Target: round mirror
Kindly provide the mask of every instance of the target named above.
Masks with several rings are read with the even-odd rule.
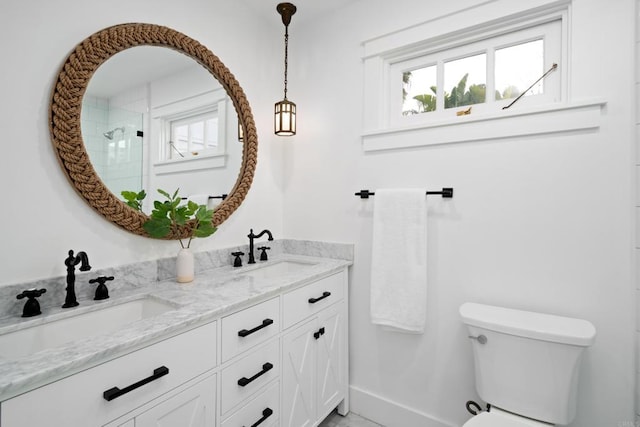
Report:
[[[151,202],[156,197],[155,188],[162,188],[171,192],[179,187],[182,196],[198,195],[222,200],[215,210],[213,221],[216,226],[222,223],[242,202],[252,182],[257,158],[257,135],[250,107],[245,95],[235,78],[214,54],[198,42],[169,28],[150,24],[132,23],[106,28],[85,39],[67,58],[57,78],[52,97],[50,112],[51,137],[62,167],[77,192],[98,212],[110,221],[138,235],[147,235],[142,226],[148,217],[145,213],[129,208],[119,195],[122,190],[135,191],[145,189]],[[190,224],[174,229],[169,238],[180,238],[189,235]],[[243,143],[237,140],[237,120],[243,128]]]

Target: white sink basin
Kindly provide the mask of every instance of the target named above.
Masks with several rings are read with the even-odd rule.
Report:
[[[156,316],[168,311],[176,309],[174,305],[152,298],[147,297],[86,312],[73,316],[40,324],[0,335],[0,358],[15,359],[27,356],[45,349],[56,347],[74,341],[116,331],[124,326],[136,321]]]
[[[268,263],[253,270],[248,271],[242,274],[258,279],[268,279],[275,278],[303,270],[313,266],[314,264],[302,262],[290,261],[279,261],[281,262]]]

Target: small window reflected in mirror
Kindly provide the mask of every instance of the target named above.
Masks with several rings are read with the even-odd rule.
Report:
[[[477,104],[485,102],[486,96],[486,82],[487,56],[485,53],[445,62],[444,67],[445,108],[452,108]]]
[[[170,143],[173,149],[168,151],[169,158],[182,158],[190,156],[195,156],[207,153],[207,150],[216,150],[218,146],[218,118],[217,109],[204,113],[190,116],[176,120],[170,121],[171,136]]]
[[[495,54],[495,100],[516,98],[544,73],[544,44],[542,39],[531,41],[500,49],[496,49]],[[544,79],[542,79],[524,95],[526,96],[542,94],[544,91]]]
[[[436,95],[437,73],[436,66],[435,65],[408,71],[403,73],[403,100],[402,115],[411,115],[434,111],[436,108]]]

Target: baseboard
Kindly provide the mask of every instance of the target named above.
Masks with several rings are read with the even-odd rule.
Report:
[[[350,386],[350,407],[351,411],[386,427],[460,427],[449,422],[443,421],[421,412],[354,386]]]

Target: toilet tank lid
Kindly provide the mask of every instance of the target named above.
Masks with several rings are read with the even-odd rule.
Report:
[[[459,310],[465,324],[513,335],[542,340],[586,347],[592,345],[595,339],[596,332],[595,328],[590,322],[585,320],[554,315],[513,309],[476,303],[463,303]]]

